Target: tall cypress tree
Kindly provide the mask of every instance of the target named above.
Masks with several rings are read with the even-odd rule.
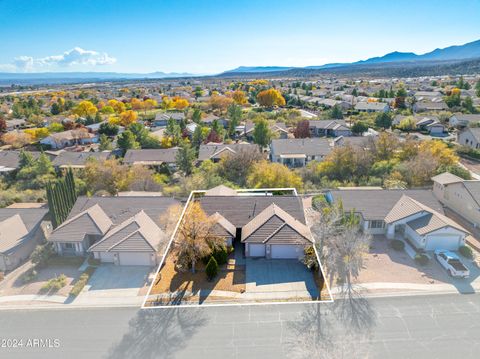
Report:
[[[54,229],[66,220],[77,198],[73,173],[71,169],[69,169],[62,178],[57,179],[55,182],[48,182],[46,187],[48,204]]]

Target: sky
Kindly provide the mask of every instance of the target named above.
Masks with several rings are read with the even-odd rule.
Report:
[[[36,72],[107,71],[137,73],[161,72],[185,72],[199,74],[217,73],[241,66],[306,66],[337,62],[351,62],[385,54],[394,51],[422,53],[449,46],[462,44],[480,39],[480,0],[458,0],[454,1],[430,0],[338,0],[334,1],[316,0],[158,0],[129,1],[122,0],[0,0],[0,72]]]

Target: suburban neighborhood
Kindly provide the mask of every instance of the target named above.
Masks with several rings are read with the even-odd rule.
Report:
[[[480,48],[478,21],[479,1],[437,2],[432,0],[393,2],[244,1],[240,2],[159,1],[136,4],[124,0],[16,2],[0,1],[0,302],[0,358],[227,358],[231,359],[446,358],[478,358],[480,343]]]

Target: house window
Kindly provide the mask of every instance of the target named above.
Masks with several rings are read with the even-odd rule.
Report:
[[[72,243],[65,243],[64,246],[65,249],[74,249],[74,244]]]
[[[382,220],[373,220],[369,222],[369,228],[375,229],[384,228],[384,221]]]

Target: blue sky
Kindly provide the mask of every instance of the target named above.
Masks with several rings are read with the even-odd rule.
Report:
[[[329,1],[321,0],[228,0],[223,1],[187,0],[126,1],[122,0],[0,0],[0,71],[64,71],[173,72],[214,73],[241,66],[263,66],[272,65],[295,66],[319,65],[331,62],[348,62],[382,55],[395,50],[422,53],[435,49],[480,39],[480,0],[437,1],[433,0],[360,1],[346,0]]]

